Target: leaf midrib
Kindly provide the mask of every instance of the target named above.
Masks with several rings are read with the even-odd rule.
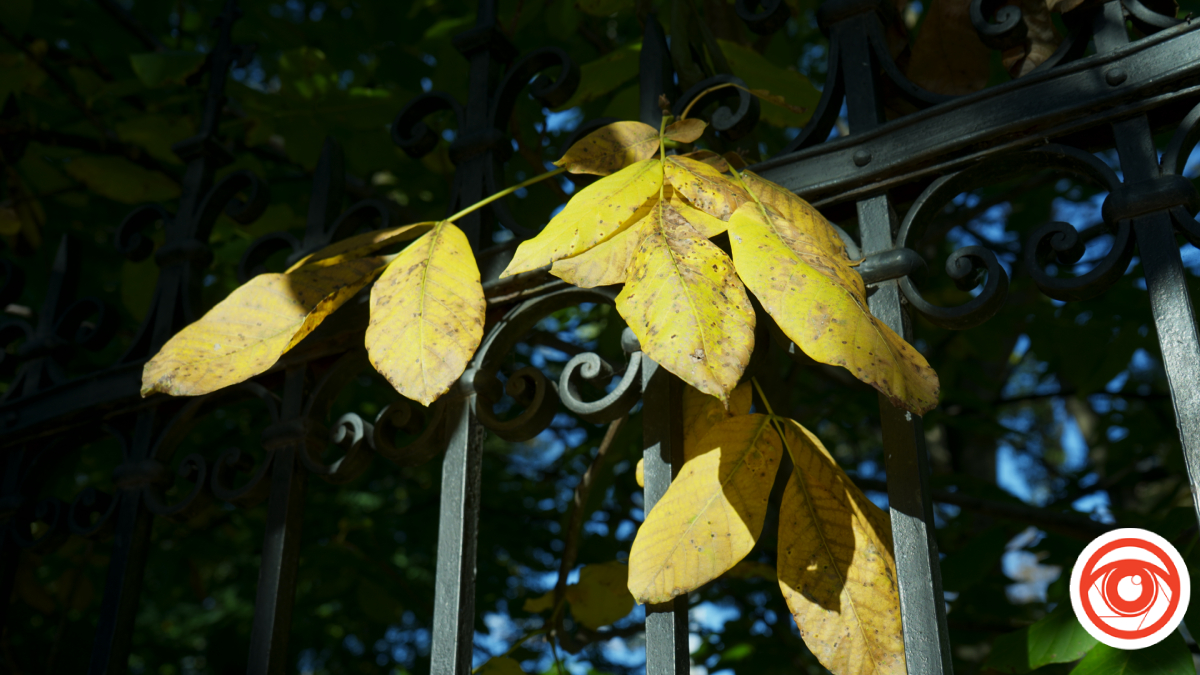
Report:
[[[765,427],[770,424],[770,418],[764,418],[761,422],[752,439],[747,445],[746,449],[730,471],[726,479],[719,481],[720,490],[713,493],[698,512],[696,516],[681,533],[663,560],[669,560],[678,549],[682,542],[691,531],[699,519],[699,515],[705,513],[716,500],[718,495],[723,495],[725,486],[731,481],[741,468],[750,452],[756,447]],[[662,576],[664,569],[660,568],[659,572],[653,577],[656,581]],[[718,475],[720,465],[718,459]]]
[[[817,515],[812,496],[802,475],[800,466],[793,455],[793,469],[798,488],[803,492],[807,508],[814,525],[824,522]],[[847,578],[836,565],[837,561],[827,540],[823,527],[815,526],[816,530],[823,549],[842,586],[842,590],[845,591],[848,584]],[[866,645],[871,644],[853,596],[848,592],[843,592],[854,615],[855,623]],[[873,651],[869,647],[865,650],[877,672],[881,666],[876,659]],[[855,510],[851,507],[850,512],[857,517]],[[786,437],[782,441],[787,444]],[[813,454],[810,448],[809,455]]]

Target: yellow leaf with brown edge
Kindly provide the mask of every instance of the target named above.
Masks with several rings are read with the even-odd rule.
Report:
[[[898,407],[921,415],[937,405],[939,388],[937,376],[922,355],[868,310],[863,283],[846,258],[827,254],[805,232],[806,224],[789,222],[773,210],[751,203],[743,205],[730,220],[729,233],[737,272],[787,337],[815,361],[844,367],[858,379],[876,388]]]
[[[648,513],[632,544],[629,561],[629,590],[639,602],[648,604],[664,602],[691,591],[716,578],[734,566],[748,554],[761,534],[770,492],[782,455],[780,439],[767,415],[754,414],[730,418],[714,426],[702,441],[713,448],[685,463],[665,494]]]
[[[708,431],[718,423],[735,416],[749,414],[752,402],[752,386],[750,382],[746,382],[733,389],[728,400],[728,408],[720,399],[700,392],[692,387],[684,388],[682,398],[683,453],[685,462],[713,448],[700,446],[700,442]],[[644,488],[644,460],[639,458],[635,472],[635,478],[638,485]]]
[[[851,482],[813,433],[790,419],[783,422],[785,445],[796,466],[786,486],[780,508],[778,573],[779,585],[807,646],[825,667],[838,675],[903,675],[905,667],[899,598],[888,517]]]
[[[367,232],[341,240],[323,248],[303,258],[288,269],[288,273],[310,266],[327,266],[339,264],[355,258],[364,257],[394,244],[416,238],[433,227],[437,223],[431,222],[423,222]]]
[[[625,617],[635,606],[635,601],[627,589],[628,575],[628,566],[615,560],[611,562],[587,565],[581,568],[578,583],[567,586],[565,596],[570,604],[572,616],[582,625],[593,630],[609,625]]]
[[[648,159],[658,151],[660,142],[659,129],[640,122],[623,121],[607,125],[589,134],[575,143],[555,164],[571,173],[580,174],[609,175],[637,162]]]
[[[694,207],[723,221],[727,221],[742,202],[749,199],[742,188],[711,165],[685,156],[675,155],[663,160],[665,180]]]
[[[650,217],[652,211],[658,207],[658,200],[652,198],[638,213],[639,219],[609,239],[575,256],[555,261],[551,269],[552,274],[580,288],[619,284],[625,282],[632,258],[653,221]],[[668,185],[664,187],[664,197],[671,208],[666,211],[664,217],[676,220],[680,218],[705,238],[710,238],[725,231],[728,226],[725,222],[692,207]]]
[[[766,206],[773,209],[796,228],[814,241],[821,251],[832,256],[846,257],[845,243],[829,221],[806,201],[788,190],[749,171],[744,171],[740,175],[748,193],[754,195]]]
[[[755,314],[744,289],[728,256],[699,233],[668,204],[659,204],[650,216],[646,231],[631,261],[624,288],[616,298],[616,308],[639,340],[645,354],[695,388],[725,401],[738,382],[748,362],[754,343]]]
[[[682,119],[671,123],[664,130],[664,137],[667,139],[684,143],[689,143],[693,142],[701,137],[707,125],[704,121],[697,119]]]
[[[625,168],[580,190],[537,236],[520,244],[511,261],[501,276],[508,276],[535,269],[584,252],[610,239],[643,217],[645,203],[659,195],[662,185],[662,171],[658,161],[646,160]]]
[[[445,392],[461,376],[482,339],[486,304],[477,266],[467,236],[453,224],[443,221],[399,253],[372,288],[369,324],[364,338],[370,362],[401,395],[427,406]]]
[[[201,318],[174,335],[143,368],[141,395],[145,396],[158,392],[176,396],[198,396],[244,381],[267,370],[286,352],[297,344],[330,314],[351,298],[377,275],[387,263],[383,257],[357,259],[329,267],[316,267],[288,274],[260,274],[238,288]]]

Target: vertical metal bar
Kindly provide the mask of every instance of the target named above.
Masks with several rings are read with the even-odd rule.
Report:
[[[911,675],[952,674],[952,664],[929,482],[929,464],[921,418],[893,406],[882,394],[879,399],[895,557],[901,606],[907,672]],[[842,58],[847,96],[847,111],[852,132],[860,133],[876,127],[884,121],[876,80],[877,69],[867,40],[850,38],[867,34],[867,22],[879,21],[873,13],[850,18],[833,29],[843,33],[837,43],[843,45]],[[887,194],[862,199],[856,204],[863,255],[894,249],[896,222]],[[897,281],[878,283],[868,301],[871,312],[908,341],[912,336]],[[861,165],[868,165],[871,158],[867,155]]]
[[[683,462],[682,397],[683,382],[651,360],[643,358],[644,507],[646,514],[662,498]],[[645,624],[647,675],[687,675],[690,671],[690,659],[688,647],[688,614],[687,595],[674,598],[671,602],[647,606]]]
[[[669,49],[664,32],[655,15],[651,13],[646,17],[642,47],[639,57],[639,121],[658,127],[662,118],[659,96],[664,95],[673,102],[679,93],[674,81],[674,70],[669,54]]]
[[[466,675],[471,672],[473,649],[478,519],[481,494],[482,432],[475,417],[475,394],[448,402],[447,423],[452,425],[448,446],[443,465],[435,590],[435,600],[431,657],[431,674],[436,675]]]
[[[305,451],[304,446],[309,440],[303,412],[306,366],[298,365],[286,371],[279,438],[267,440],[268,452],[272,453],[271,484],[256,598],[247,671],[249,675],[277,675],[287,671],[287,646],[294,602],[307,476],[296,453]]]
[[[1171,218],[1165,210],[1132,219],[1133,226],[1172,400],[1195,508],[1200,519],[1200,362],[1200,335]],[[1139,116],[1113,124],[1113,131],[1125,183],[1130,184],[1154,179],[1160,176],[1159,160],[1147,116]],[[1097,18],[1095,37],[1097,52],[1111,51],[1128,43],[1124,14],[1120,2],[1109,2]],[[1108,80],[1118,86],[1124,83],[1128,73]]]
[[[122,488],[116,515],[116,526],[105,587],[88,671],[89,675],[121,675],[127,671],[133,623],[136,614],[148,549],[152,517],[143,504],[143,490],[138,486]],[[130,456],[125,459],[135,461],[147,459],[153,446],[157,409],[151,409],[138,415],[135,424]]]

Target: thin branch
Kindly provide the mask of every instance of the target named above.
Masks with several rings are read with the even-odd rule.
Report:
[[[123,7],[114,0],[95,0],[97,4],[111,16],[148,49],[152,51],[161,52],[166,50],[165,46],[158,38],[145,28]]]
[[[628,419],[627,413],[610,424],[600,444],[595,457],[575,489],[558,577],[554,591],[554,602],[555,610],[551,622],[554,626],[552,633],[565,641],[569,638],[563,634],[562,623],[562,601],[567,587],[567,578],[577,559],[583,521],[586,515],[586,506],[592,486],[603,467],[607,455],[617,435]],[[563,645],[570,651],[579,651],[570,648],[574,645]]]
[[[982,514],[1037,526],[1041,529],[1054,532],[1084,541],[1090,541],[1096,537],[1113,529],[1118,526],[1097,522],[1083,515],[1056,512],[1029,506],[1000,502],[967,494],[942,490],[932,490],[930,494],[933,501],[957,506]],[[853,480],[861,489],[887,492],[887,481],[861,478],[857,478]]]

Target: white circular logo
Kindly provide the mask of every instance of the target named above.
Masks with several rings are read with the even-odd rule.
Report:
[[[1071,574],[1070,593],[1074,612],[1085,630],[1100,642],[1115,648],[1130,650],[1148,647],[1159,642],[1176,630],[1184,615],[1190,599],[1190,578],[1182,557],[1172,545],[1159,535],[1142,529],[1122,528],[1105,534],[1092,541],[1078,557]]]

